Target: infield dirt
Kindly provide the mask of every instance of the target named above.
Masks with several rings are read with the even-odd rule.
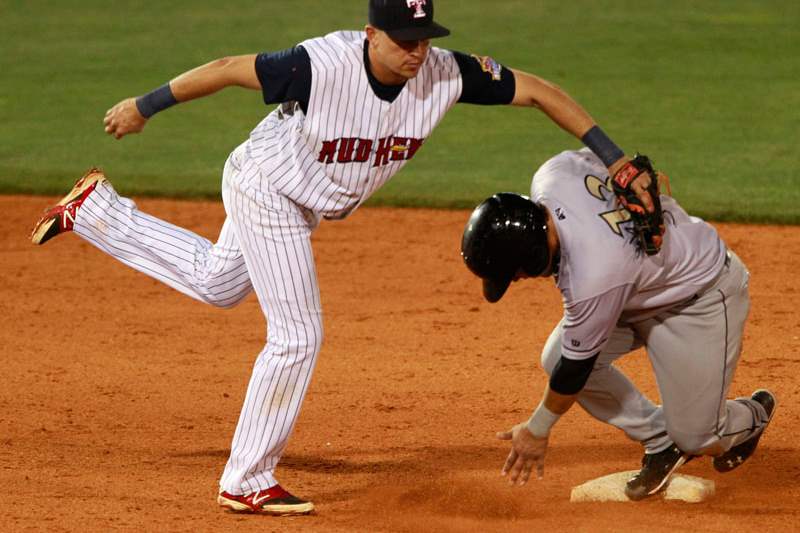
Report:
[[[478,282],[462,265],[458,244],[468,212],[364,208],[344,222],[324,223],[314,236],[327,338],[301,415],[277,475],[286,488],[317,503],[317,515],[291,518],[231,515],[218,509],[214,500],[254,358],[265,340],[265,324],[254,295],[234,310],[215,309],[192,300],[112,260],[71,234],[37,248],[27,237],[41,210],[55,199],[39,197],[0,197],[0,292],[2,371],[0,385],[0,530],[101,531],[624,531],[790,531],[800,523],[800,468],[798,376],[800,372],[800,228],[718,224],[721,235],[751,269],[752,312],[745,334],[744,352],[730,395],[748,395],[755,388],[768,387],[779,396],[779,409],[755,456],[739,470],[725,475],[715,473],[708,460],[693,461],[681,471],[716,481],[717,496],[702,504],[653,501],[610,504],[569,504],[570,488],[589,479],[638,466],[642,448],[575,407],[554,429],[544,479],[513,489],[498,475],[508,448],[493,435],[527,417],[547,382],[538,362],[540,348],[561,314],[560,295],[550,279],[517,283],[499,304],[483,303]],[[221,203],[141,200],[140,208],[214,239],[224,217]],[[623,359],[620,366],[655,400],[658,394],[646,356],[639,351]]]

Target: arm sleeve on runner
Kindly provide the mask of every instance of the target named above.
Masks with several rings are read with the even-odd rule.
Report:
[[[592,371],[599,354],[598,353],[588,359],[574,360],[562,356],[556,365],[550,377],[549,386],[551,390],[563,395],[574,395],[581,391],[584,387]]]

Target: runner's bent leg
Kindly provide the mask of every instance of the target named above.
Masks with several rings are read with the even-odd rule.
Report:
[[[668,430],[672,438],[681,449],[690,453],[717,455],[746,440],[758,432],[768,419],[762,405],[748,398],[726,399],[741,352],[743,330],[749,310],[748,280],[750,275],[739,259],[731,253],[731,259],[716,284],[701,295],[690,305],[661,314],[636,326],[639,333],[645,339],[660,391]]]
[[[594,368],[585,386],[578,396],[577,402],[594,418],[623,430],[629,438],[641,442],[648,453],[657,453],[671,445],[661,407],[654,404],[612,363],[617,359],[641,346],[641,341],[637,340],[632,329],[624,327],[618,327],[613,330],[606,346],[596,361]],[[542,365],[549,376],[561,356],[561,321],[549,337],[542,354]]]

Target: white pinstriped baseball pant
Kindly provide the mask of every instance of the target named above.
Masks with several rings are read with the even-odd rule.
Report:
[[[131,200],[120,197],[108,183],[101,185],[87,199],[77,214],[75,232],[93,245],[127,265],[203,302],[222,307],[235,306],[254,288],[268,322],[267,341],[256,360],[231,446],[231,453],[220,481],[220,489],[236,495],[267,489],[278,483],[273,473],[295,424],[321,346],[323,334],[320,296],[310,237],[319,220],[317,216],[271,190],[254,190],[230,157],[225,166],[222,190],[227,217],[216,243],[139,211]]]

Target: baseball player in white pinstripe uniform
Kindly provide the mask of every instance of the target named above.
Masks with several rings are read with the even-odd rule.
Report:
[[[94,169],[81,178],[70,193],[43,216],[34,229],[32,240],[38,245],[63,232],[72,231],[101,250],[193,298],[220,307],[234,306],[254,289],[268,323],[267,343],[256,360],[220,486],[218,504],[233,511],[272,514],[300,514],[312,512],[313,504],[287,493],[273,475],[297,418],[323,339],[322,313],[310,236],[321,220],[345,218],[413,158],[445,114],[455,103],[502,104],[541,108],[557,125],[579,138],[600,156],[612,173],[626,167],[628,160],[577,103],[555,85],[530,74],[505,68],[490,57],[471,56],[430,46],[430,39],[449,35],[449,31],[433,21],[433,0],[369,0],[369,23],[363,32],[344,31],[305,41],[282,52],[222,58],[187,72],[142,97],[125,99],[110,109],[104,120],[106,132],[118,139],[142,131],[150,116],[175,104],[209,95],[232,85],[262,91],[265,104],[279,104],[228,157],[223,170],[222,195],[227,217],[216,243],[139,211],[133,201],[119,196],[101,171]],[[650,178],[643,176],[634,183],[640,191]],[[649,195],[641,193],[642,201],[650,208]]]

